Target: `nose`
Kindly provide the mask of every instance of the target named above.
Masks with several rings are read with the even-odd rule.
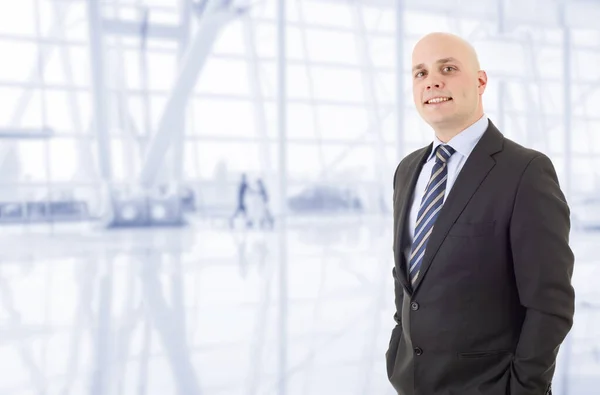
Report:
[[[443,87],[443,82],[439,80],[431,80],[427,82],[426,88],[427,90],[436,89],[442,89]]]

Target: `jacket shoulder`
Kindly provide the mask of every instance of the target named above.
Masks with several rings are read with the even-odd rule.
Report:
[[[426,146],[426,147],[418,149],[405,156],[400,162],[397,166],[395,171],[393,179],[393,186],[395,189],[398,175],[408,169],[409,167],[414,161],[419,159],[430,146]]]
[[[519,168],[523,169],[529,165],[534,159],[541,157],[550,162],[552,161],[548,156],[541,151],[526,147],[516,142],[505,137],[504,140],[504,146],[503,155]]]

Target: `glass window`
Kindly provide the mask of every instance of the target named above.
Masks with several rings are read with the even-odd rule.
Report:
[[[345,106],[321,104],[317,108],[318,125],[319,124],[323,138],[330,139],[346,140],[353,142],[361,141],[365,139],[372,125],[369,123],[368,109]]]
[[[351,28],[353,24],[352,10],[353,6],[349,6],[343,3],[339,4],[317,1],[297,0],[290,4],[290,8],[296,8],[296,11],[301,19],[302,20],[312,24]]]
[[[21,140],[16,143],[15,151],[10,150],[7,154],[11,163],[14,159],[10,158],[17,152],[17,158],[14,169],[18,175],[20,182],[37,182],[48,181],[50,175],[48,166],[49,162],[47,154],[46,142],[39,140]]]
[[[356,34],[342,32],[330,31],[319,29],[307,29],[304,37],[309,56],[309,60],[320,62],[327,62],[347,64],[358,64],[359,60],[357,54],[357,39]]]
[[[365,103],[364,90],[364,82],[359,70],[339,69],[327,68],[314,66],[312,69],[312,76],[314,83],[315,98],[322,100],[342,101],[346,102],[361,103]]]
[[[215,54],[229,54],[242,55],[246,54],[249,49],[252,50],[252,48],[248,48],[244,39],[248,34],[257,34],[254,30],[254,25],[252,21],[248,19],[238,19],[230,22],[220,31],[214,44],[212,52]],[[248,39],[252,40],[249,36]]]
[[[12,2],[10,1],[0,2],[0,34],[8,34],[22,36],[35,36],[35,23],[34,14],[35,16],[34,0],[21,0],[23,1]]]
[[[199,135],[221,137],[247,137],[249,138],[258,137],[256,129],[259,115],[252,102],[248,100],[223,100],[211,98],[204,98],[193,100],[194,133]]]
[[[0,81],[9,82],[29,82],[32,77],[34,78],[39,76],[38,50],[37,46],[34,42],[20,41],[13,41],[5,39],[0,39],[0,53],[4,54],[3,61],[0,61]]]
[[[246,96],[250,95],[250,87],[248,77],[248,68],[246,62],[240,60],[226,59],[217,59],[209,57],[198,77],[195,87],[197,93],[214,93],[221,94],[242,95]]]

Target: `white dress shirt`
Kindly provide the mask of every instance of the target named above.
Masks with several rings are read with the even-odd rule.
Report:
[[[452,187],[456,178],[470,154],[473,150],[488,127],[488,117],[484,114],[480,119],[451,139],[447,144],[451,146],[456,152],[452,155],[448,161],[447,166],[448,176],[447,174],[446,191],[443,200],[445,203],[446,198]],[[405,255],[407,263],[409,262],[410,251],[414,236],[415,226],[422,198],[430,178],[432,169],[435,162],[434,154],[436,149],[440,144],[445,144],[434,135],[433,145],[432,150],[428,158],[421,171],[416,184],[410,209],[408,227],[409,242],[405,250]]]

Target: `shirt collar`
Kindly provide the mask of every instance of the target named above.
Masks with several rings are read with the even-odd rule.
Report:
[[[472,151],[488,127],[488,117],[484,114],[480,119],[455,136],[446,144],[451,146],[456,151],[465,157],[469,156]],[[434,135],[433,146],[431,151],[427,159],[427,161],[431,160],[435,153],[438,146],[444,143],[438,139],[438,137]]]

